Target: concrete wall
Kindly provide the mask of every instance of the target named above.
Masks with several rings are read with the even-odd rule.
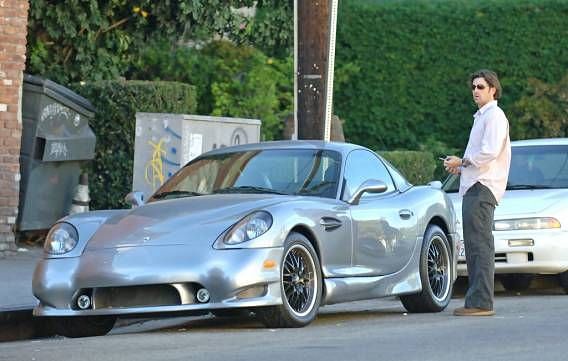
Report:
[[[15,250],[15,242],[12,227],[16,220],[18,209],[20,171],[19,160],[22,127],[21,108],[21,100],[23,71],[25,67],[26,51],[27,18],[29,6],[28,1],[22,0],[0,0],[0,257],[6,253]]]

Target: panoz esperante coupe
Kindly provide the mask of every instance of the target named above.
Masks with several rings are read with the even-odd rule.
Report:
[[[313,141],[283,141],[243,145],[218,149],[202,154],[179,170],[144,203],[137,192],[128,195],[132,209],[87,212],[66,217],[52,227],[45,241],[45,256],[38,264],[33,279],[33,293],[39,300],[34,315],[52,317],[58,333],[71,337],[102,335],[111,330],[117,317],[149,315],[216,313],[233,310],[248,310],[269,327],[302,327],[314,320],[320,306],[341,302],[397,295],[409,312],[439,312],[449,304],[455,274],[456,219],[451,201],[437,185],[413,186],[390,164],[372,151],[354,144]]]

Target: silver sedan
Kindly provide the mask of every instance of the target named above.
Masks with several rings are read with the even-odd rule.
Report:
[[[512,159],[507,189],[501,202],[496,208],[493,234],[495,245],[495,271],[506,289],[518,291],[527,289],[535,274],[557,274],[562,287],[568,294],[568,210],[566,206],[568,202],[568,139],[564,138],[551,139],[526,140],[512,142]],[[444,183],[444,188],[452,199],[458,216],[461,222],[461,198],[457,193],[459,186],[459,177],[451,176]],[[461,238],[458,244],[458,274],[467,275],[461,225],[458,229]]]
[[[300,327],[311,323],[322,305],[387,296],[398,296],[410,312],[439,312],[449,304],[455,275],[455,215],[449,197],[436,186],[413,186],[383,158],[365,148],[351,144],[310,141],[283,141],[222,148],[203,154],[183,167],[144,203],[138,192],[128,196],[132,209],[88,212],[64,218],[52,227],[45,241],[45,258],[38,263],[33,280],[33,292],[40,302],[34,311],[35,316],[51,316],[59,334],[72,337],[106,334],[113,326],[116,317],[149,314],[211,313],[216,314],[237,310],[251,311],[269,327]]]

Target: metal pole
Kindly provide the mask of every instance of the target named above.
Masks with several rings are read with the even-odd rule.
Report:
[[[331,133],[331,120],[333,104],[333,91],[334,69],[335,48],[336,40],[337,14],[338,8],[338,0],[331,0],[330,28],[328,52],[327,82],[326,93],[326,108],[324,132],[324,141],[330,141]]]

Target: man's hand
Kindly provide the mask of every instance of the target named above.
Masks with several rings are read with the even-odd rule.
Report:
[[[463,160],[458,157],[454,156],[449,156],[444,159],[444,166],[445,170],[451,174],[457,175],[461,173],[461,169],[462,161]]]
[[[456,168],[461,166],[462,164],[462,159],[456,156],[447,156],[444,161],[444,166],[446,169],[449,168]]]

